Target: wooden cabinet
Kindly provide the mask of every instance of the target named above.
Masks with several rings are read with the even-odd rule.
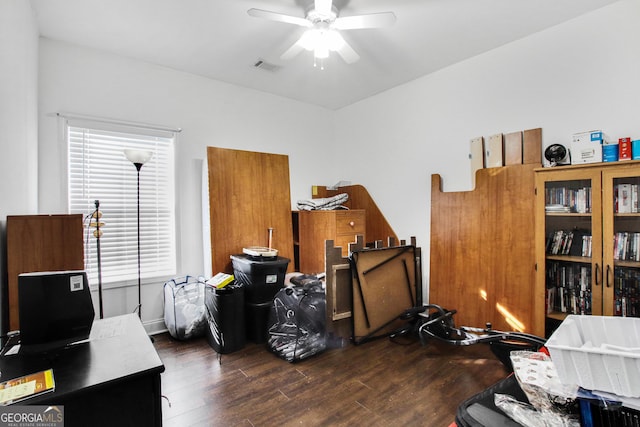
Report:
[[[325,240],[333,240],[336,247],[341,247],[343,256],[348,256],[348,244],[356,241],[356,235],[362,235],[366,242],[366,222],[364,210],[356,209],[352,210],[316,211],[293,211],[293,220],[297,233],[297,239],[295,243],[298,249],[299,263],[299,271],[309,274],[324,272],[325,266]]]
[[[640,316],[640,214],[638,210],[638,188],[640,184],[640,162],[603,163],[540,169],[536,171],[536,257],[538,269],[536,280],[536,307],[539,322],[545,323],[548,336],[568,314]]]
[[[640,177],[640,164],[626,166],[603,171],[603,213],[603,239],[603,315],[640,317],[640,203],[639,199]]]
[[[348,199],[343,205],[352,210],[361,209],[365,211],[366,229],[367,242],[374,243],[379,247],[386,246],[394,246],[398,244],[398,237],[373,199],[365,187],[361,185],[351,185],[338,187],[337,189],[329,189],[324,186],[314,186],[312,188],[312,198],[321,198],[332,197],[344,193],[348,194]]]
[[[9,330],[19,330],[18,285],[18,275],[27,272],[69,270],[84,270],[84,257],[82,215],[39,215],[7,216],[7,254]]]

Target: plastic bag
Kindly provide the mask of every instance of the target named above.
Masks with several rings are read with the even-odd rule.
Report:
[[[511,396],[503,395],[495,398],[496,405],[516,421],[526,426],[559,427],[579,427],[577,396],[578,387],[561,384],[556,369],[549,356],[541,352],[527,351],[512,351],[510,357],[515,375],[530,404],[520,402]]]
[[[560,406],[570,405],[576,399],[578,387],[562,384],[559,379],[556,369],[549,356],[541,352],[525,351],[513,351],[510,356],[516,377],[520,386],[525,393],[529,401],[535,408],[540,410],[545,409],[552,410]]]
[[[188,339],[204,335],[207,322],[204,301],[204,294],[205,284],[203,279],[197,279],[192,276],[185,276],[172,279],[168,281],[164,284],[164,320],[170,335],[174,338],[182,340]]]
[[[563,414],[555,410],[537,410],[534,406],[517,400],[513,397],[509,395],[495,393],[494,402],[497,408],[498,408],[515,421],[527,427],[580,427],[579,419]]]

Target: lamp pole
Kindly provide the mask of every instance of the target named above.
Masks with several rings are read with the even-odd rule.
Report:
[[[99,315],[101,320],[104,316],[103,314],[102,285],[102,280],[101,257],[100,239],[102,231],[100,230],[101,222],[101,214],[99,210],[99,200],[95,200],[95,214],[94,212],[96,229],[94,233],[96,238],[97,260],[98,274],[99,308]]]
[[[137,172],[137,262],[138,284],[138,304],[137,309],[140,320],[141,318],[141,258],[140,215],[140,170],[145,163],[151,159],[153,152],[145,150],[133,150],[127,149],[125,151],[125,155],[129,161],[131,161],[136,168]]]
[[[140,233],[140,171],[143,163],[133,163],[137,170],[137,264],[138,286],[138,305],[137,309],[140,320],[141,318],[141,256]]]

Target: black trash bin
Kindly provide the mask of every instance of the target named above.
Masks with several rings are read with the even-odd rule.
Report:
[[[244,285],[245,299],[245,323],[247,339],[257,343],[266,343],[269,313],[274,296],[284,285],[284,280],[290,259],[276,256],[271,257],[261,256],[254,256],[246,254],[240,254],[231,256],[235,280]]]
[[[246,343],[245,328],[245,314],[244,285],[235,282],[229,284],[222,288],[216,288],[207,284],[205,291],[205,303],[207,319],[206,337],[209,344],[215,351],[221,354],[227,354],[242,349]]]

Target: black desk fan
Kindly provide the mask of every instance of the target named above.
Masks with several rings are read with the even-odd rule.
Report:
[[[544,154],[546,160],[550,162],[550,166],[566,165],[570,164],[570,156],[569,152],[566,147],[560,144],[552,144],[545,149]]]

